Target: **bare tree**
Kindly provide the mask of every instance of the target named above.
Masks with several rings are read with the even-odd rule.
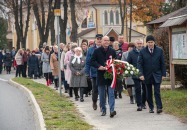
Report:
[[[34,14],[36,19],[37,24],[40,38],[40,42],[39,46],[41,47],[45,41],[46,43],[48,39],[50,26],[50,22],[53,17],[51,16],[53,16],[53,12],[51,11],[52,9],[52,1],[54,0],[34,0],[33,7]],[[47,14],[47,18],[46,19],[45,12],[49,13]]]
[[[22,48],[25,48],[26,46],[26,42],[28,29],[29,25],[30,15],[31,5],[31,1],[29,0],[19,0],[19,3],[18,0],[5,0],[5,2],[7,6],[10,10],[10,11],[13,15],[14,16],[15,26],[17,37],[17,48],[20,48],[20,44]],[[25,11],[26,13],[25,12],[26,19],[23,14],[24,14]],[[23,26],[24,25],[26,26]]]
[[[122,26],[121,30],[121,34],[124,34],[124,27],[125,23],[126,11],[126,5],[127,7],[126,3],[127,5],[126,0],[123,0],[123,2],[120,0],[118,0],[119,5],[120,9],[120,14]]]
[[[72,29],[70,38],[72,42],[77,42],[77,35],[78,23],[77,25],[75,10],[76,12],[75,8],[76,0],[70,0],[70,3],[71,15]]]

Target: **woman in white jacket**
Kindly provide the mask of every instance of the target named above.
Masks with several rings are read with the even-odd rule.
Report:
[[[23,50],[21,49],[19,49],[15,56],[16,66],[17,64],[16,69],[16,78],[19,74],[19,78],[20,77],[22,73],[23,63],[23,55],[22,57],[23,53]]]

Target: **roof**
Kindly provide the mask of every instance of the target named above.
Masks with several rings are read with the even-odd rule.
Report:
[[[187,13],[186,15],[178,16],[179,17],[174,17],[170,18],[159,27],[167,27],[171,26],[180,25],[184,23],[187,19]]]
[[[93,1],[92,1],[88,4],[91,5],[119,5],[117,3],[113,2],[111,1],[113,0],[95,0]]]
[[[157,19],[147,23],[149,25],[153,24],[157,24],[162,23],[169,19],[169,18],[178,16],[187,14],[187,6],[184,7],[171,13],[161,17]]]
[[[91,28],[84,30],[79,33],[78,33],[77,37],[80,37],[96,29],[97,28]]]

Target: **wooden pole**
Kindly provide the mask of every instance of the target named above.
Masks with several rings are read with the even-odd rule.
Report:
[[[174,64],[172,64],[172,56],[173,58],[172,52],[173,54],[172,47],[172,29],[173,28],[169,27],[169,56],[170,70],[170,77],[171,89],[174,90],[175,88],[175,73]]]

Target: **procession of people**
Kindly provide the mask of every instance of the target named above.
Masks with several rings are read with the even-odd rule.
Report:
[[[15,77],[27,77],[31,79],[45,78],[47,87],[53,84],[56,90],[60,89],[59,80],[61,81],[64,88],[64,93],[68,93],[70,98],[74,97],[76,101],[84,102],[90,96],[92,99],[92,104],[93,110],[99,109],[101,112],[101,116],[105,116],[107,112],[106,105],[107,103],[109,107],[110,118],[114,117],[117,113],[115,109],[115,100],[123,100],[122,94],[124,89],[127,89],[130,100],[129,101],[130,104],[137,104],[137,111],[141,111],[149,108],[149,113],[154,113],[153,96],[152,88],[154,88],[154,94],[156,102],[156,107],[157,113],[161,113],[163,108],[160,93],[160,85],[163,79],[166,75],[166,71],[163,50],[155,44],[155,38],[150,35],[146,37],[146,44],[145,48],[142,40],[138,39],[133,43],[128,43],[124,41],[124,35],[119,35],[117,40],[113,37],[104,36],[101,34],[97,34],[94,40],[87,41],[85,38],[79,46],[77,43],[60,43],[60,45],[49,46],[45,43],[42,48],[37,48],[31,51],[27,49],[22,48],[17,51],[13,47],[12,51],[7,50],[4,52],[0,51],[0,75],[5,69],[7,74],[11,74],[11,68],[15,68],[16,72]],[[104,78],[104,75],[106,71],[106,61],[110,59],[110,58],[125,61],[137,68],[140,72],[139,75],[134,75],[131,77],[127,77],[121,80],[117,80],[115,88],[111,87],[112,80]],[[59,79],[59,68],[61,71],[61,79]],[[58,47],[60,47],[60,60],[59,58]],[[58,65],[59,61],[61,66]]]

